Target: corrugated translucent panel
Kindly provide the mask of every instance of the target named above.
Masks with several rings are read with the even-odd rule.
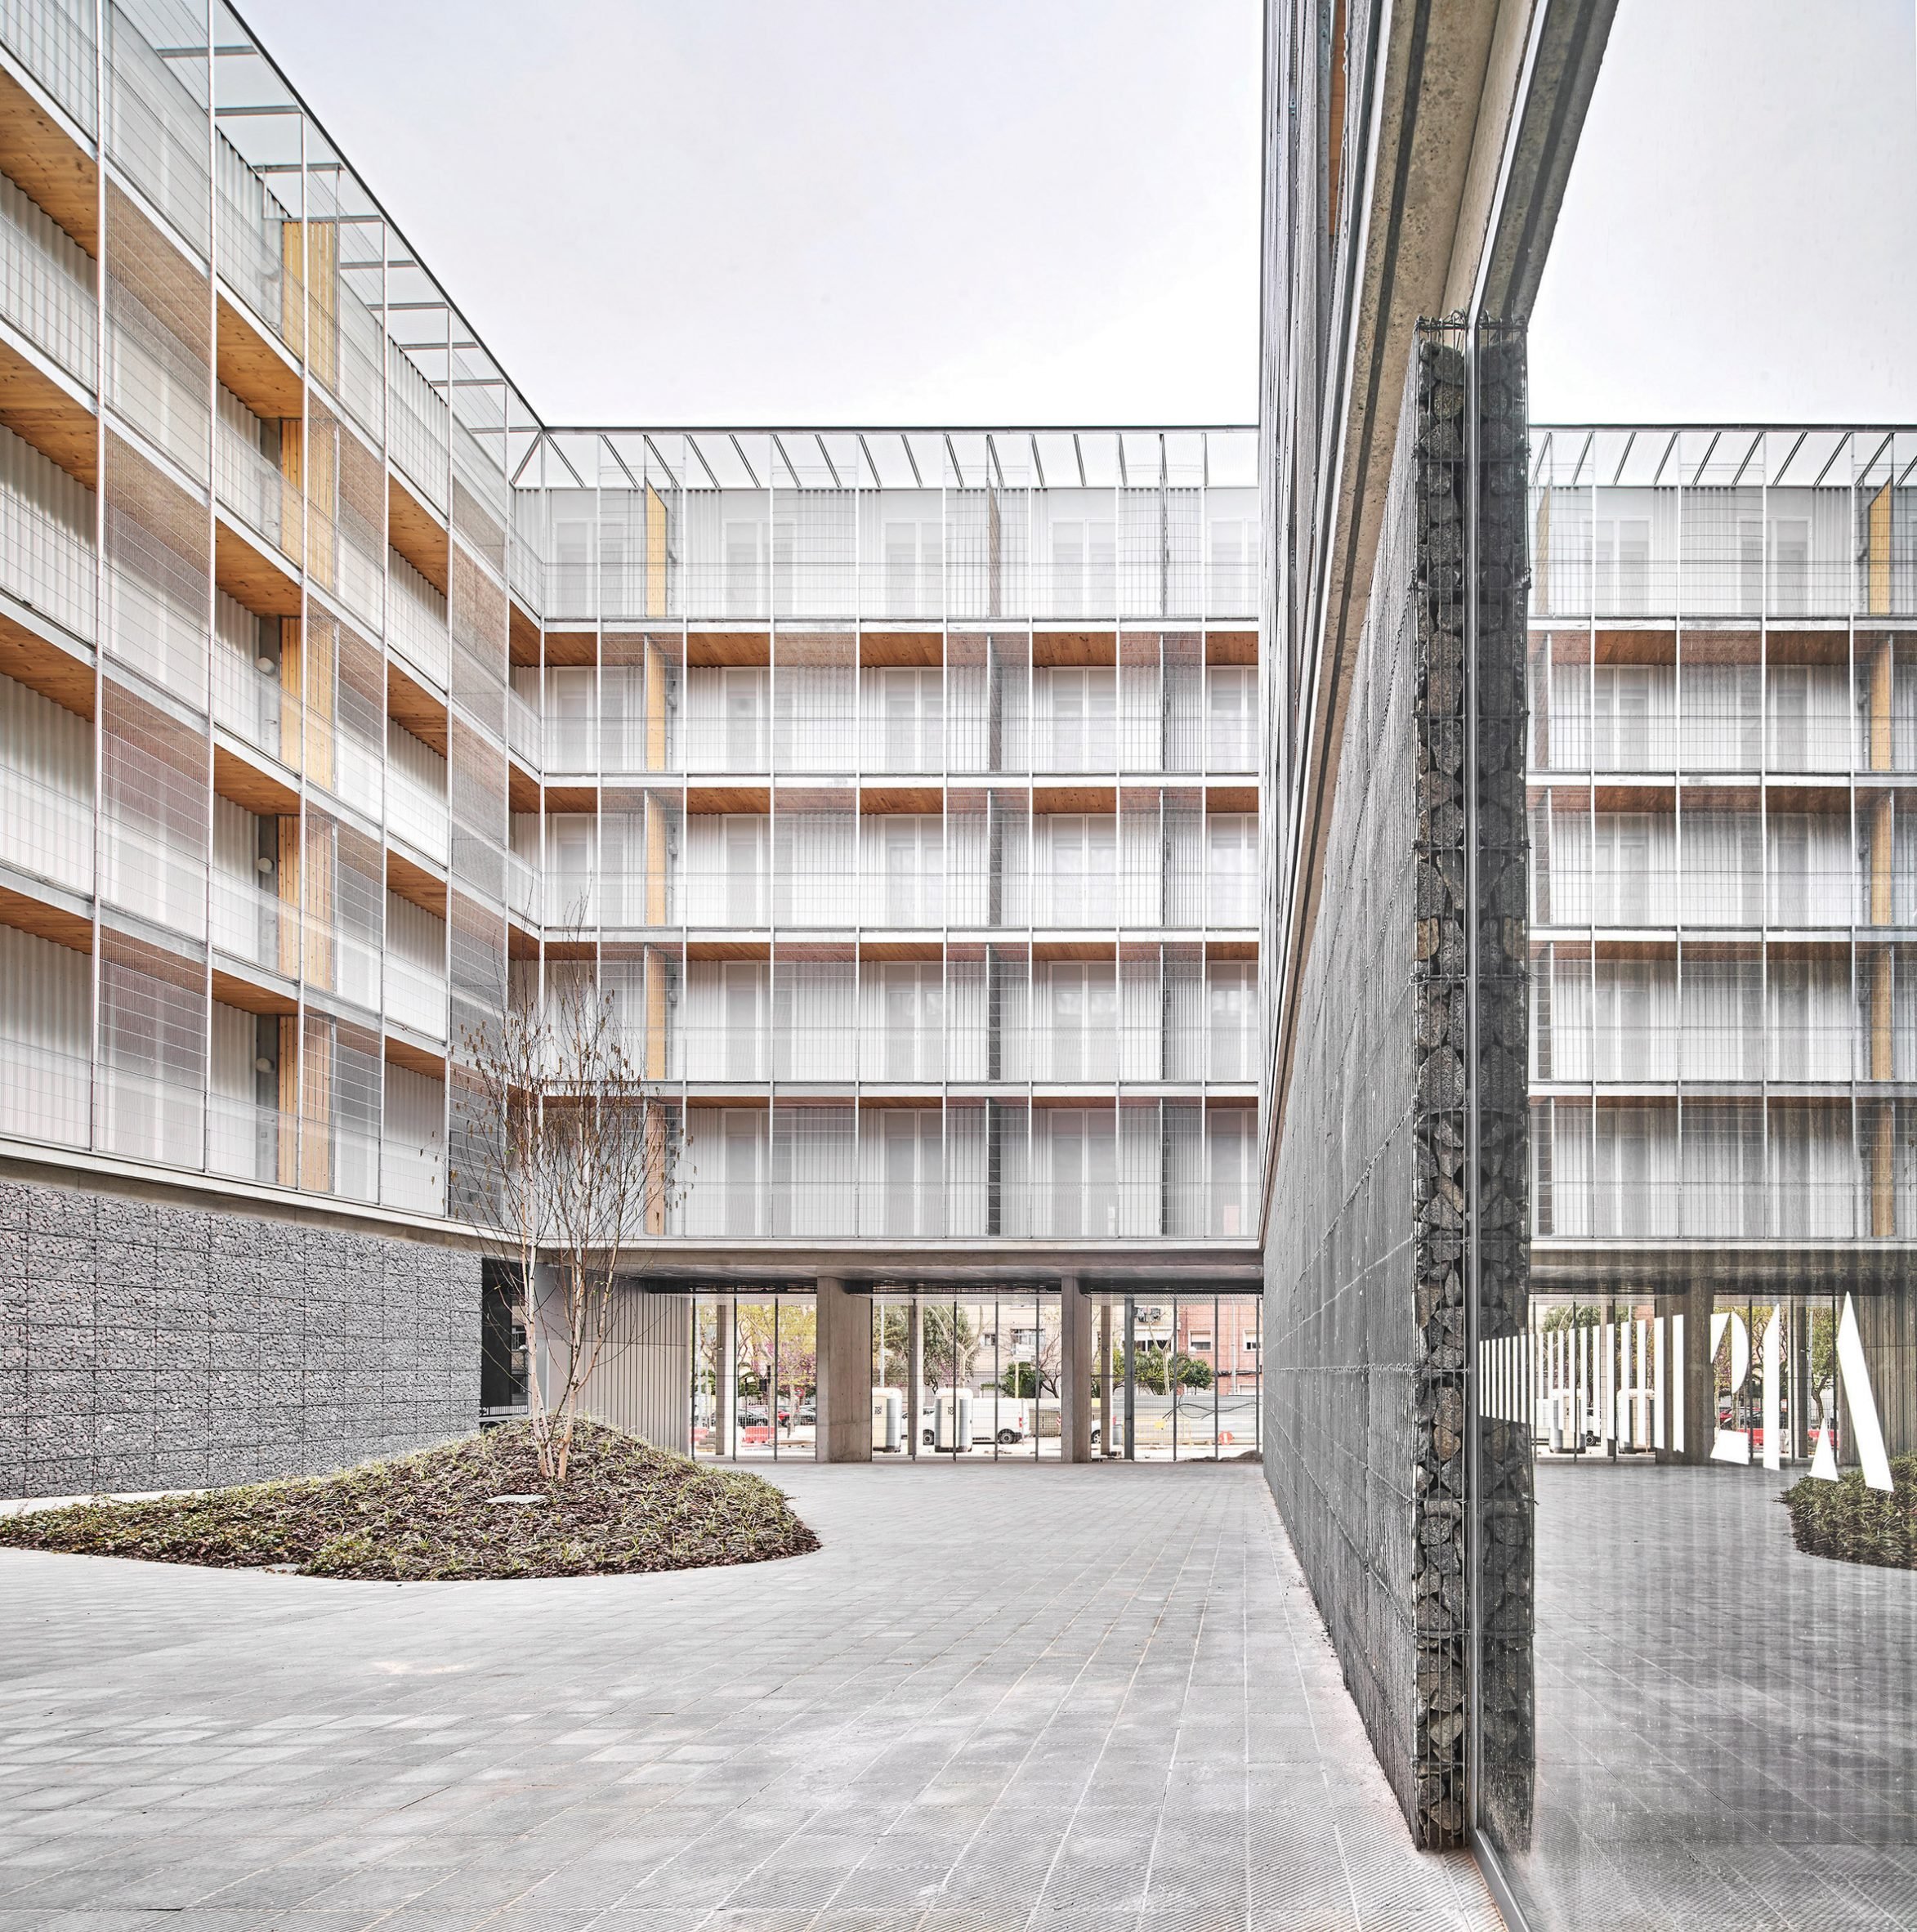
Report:
[[[92,735],[90,723],[12,679],[0,676],[0,861],[78,892],[91,892],[93,877]]]
[[[948,1003],[944,969],[937,960],[892,959],[865,961],[859,969],[859,1003],[856,1031],[860,1076],[870,1082],[937,1081],[945,1077]],[[833,1026],[848,1029],[848,1017],[835,1002],[831,1011],[816,1018],[822,1042],[829,1042]],[[852,1056],[842,1047],[831,1058],[835,1071],[842,1070]],[[982,1014],[974,1022],[982,1029]]]
[[[947,1169],[942,1110],[936,1106],[867,1109],[859,1120],[857,1231],[866,1238],[916,1239],[945,1237],[952,1229],[946,1185]]]
[[[943,818],[932,814],[865,814],[859,821],[859,840],[864,886],[862,924],[891,928],[938,928],[946,918]],[[838,924],[842,916],[834,908],[840,895],[829,887],[828,873],[824,896],[817,901],[821,917],[798,923]],[[829,845],[820,861],[829,868],[836,853]],[[795,912],[802,901],[794,895]]]
[[[96,1128],[99,1146],[114,1155],[188,1168],[202,1166],[208,1016],[203,966],[103,926],[100,932],[100,1035]]]
[[[208,701],[208,641],[212,624],[210,535],[205,506],[109,431],[105,438],[105,492],[106,649],[195,709],[206,709]]]
[[[858,923],[859,820],[856,794],[849,789],[840,792],[805,792],[780,789],[773,816],[773,921],[776,924],[815,928],[849,927]]]
[[[470,557],[455,548],[453,557],[449,607],[454,650],[452,669],[454,697],[497,736],[504,736],[504,693],[507,643],[507,604],[505,593]]]
[[[682,1214],[684,1232],[693,1237],[751,1237],[764,1233],[771,1218],[766,1195],[767,1110],[762,1105],[734,1107],[693,1107],[687,1110],[685,1170],[688,1175]]]
[[[97,67],[93,7],[89,0],[0,0],[0,39],[33,76],[89,136],[96,128]]]
[[[101,893],[105,901],[197,939],[204,936],[210,814],[207,747],[204,739],[109,680],[104,685],[104,764],[101,776]]]
[[[388,341],[387,361],[390,386],[389,455],[427,502],[445,511],[448,498],[449,421],[445,400],[400,344]]]
[[[386,1067],[382,1156],[382,1199],[387,1205],[427,1214],[441,1213],[445,1206],[445,1082],[391,1062]]]
[[[390,891],[386,897],[386,927],[383,963],[384,1008],[388,1017],[412,1030],[434,1040],[444,1040],[446,1031],[446,923],[427,910]]]
[[[386,733],[387,762],[383,773],[388,828],[407,843],[443,865],[448,852],[447,776],[445,759],[431,747],[389,718]]]
[[[826,1106],[777,1106],[771,1111],[771,1233],[780,1236],[833,1237],[859,1225],[855,1109],[849,1104]]]
[[[97,354],[92,262],[74,241],[11,180],[0,177],[0,315],[90,391],[93,388]]]
[[[387,626],[388,641],[400,655],[434,686],[444,689],[448,682],[449,652],[446,599],[396,551],[388,549]]]
[[[507,812],[506,756],[497,747],[463,722],[456,711],[449,722],[449,804],[452,823],[451,868],[456,878],[491,899],[503,900]]]
[[[88,1134],[91,1057],[91,964],[86,955],[9,928],[0,928],[0,1131],[39,1140],[84,1146]]]
[[[91,640],[95,634],[97,596],[94,494],[11,432],[0,427],[0,588],[81,638]]]
[[[773,1076],[777,1079],[851,1084],[858,1076],[858,962],[849,957],[791,957],[782,955],[774,961],[771,1030]]]
[[[205,12],[181,0],[106,0],[107,145],[113,157],[199,256],[208,254],[212,219],[207,89],[209,65],[204,58],[181,57],[184,51],[207,47]],[[162,59],[160,47],[174,57]]]
[[[206,276],[126,196],[109,183],[106,199],[105,293],[107,362],[104,384],[107,401],[196,481],[204,484],[209,478],[212,377],[209,288]]]

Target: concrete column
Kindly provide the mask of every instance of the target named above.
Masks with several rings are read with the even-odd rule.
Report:
[[[822,1277],[816,1281],[817,1391],[816,1459],[821,1462],[869,1462],[872,1458],[871,1429],[872,1308],[869,1296],[849,1292],[841,1280]]]
[[[1061,1281],[1061,1456],[1066,1462],[1082,1463],[1092,1460],[1091,1438],[1093,1340],[1092,1309],[1088,1298],[1080,1292],[1076,1276],[1066,1276]]]
[[[909,1306],[907,1352],[909,1363],[906,1374],[906,1404],[909,1454],[916,1458],[922,1447],[921,1391],[923,1383],[923,1337],[921,1296],[914,1291]]]
[[[1709,1462],[1716,1424],[1715,1386],[1710,1352],[1711,1317],[1715,1298],[1712,1283],[1695,1281],[1685,1292],[1654,1297],[1655,1315],[1665,1318],[1681,1314],[1684,1319],[1682,1358],[1676,1360],[1674,1345],[1667,1364],[1667,1408],[1664,1448],[1656,1452],[1656,1461],[1700,1465]],[[1672,1419],[1678,1401],[1682,1403],[1685,1440],[1682,1452],[1674,1448]]]
[[[1098,1314],[1097,1353],[1096,1367],[1100,1456],[1109,1458],[1119,1455],[1119,1447],[1115,1438],[1115,1411],[1112,1398],[1112,1306],[1110,1296],[1101,1299]]]
[[[713,1432],[715,1453],[722,1456],[735,1456],[737,1448],[735,1433],[737,1369],[733,1304],[730,1296],[715,1297],[715,1402]]]

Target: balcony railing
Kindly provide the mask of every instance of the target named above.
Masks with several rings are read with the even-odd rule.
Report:
[[[93,803],[90,795],[70,794],[18,770],[0,766],[0,862],[77,892],[91,893],[94,878]]]
[[[450,821],[445,796],[431,791],[397,767],[389,764],[386,774],[387,823],[391,830],[417,850],[443,865],[448,860]]]
[[[98,575],[92,529],[92,494],[55,470],[38,453],[0,430],[0,584],[7,593],[78,638],[92,642],[97,632]]]
[[[86,258],[76,244],[10,181],[0,181],[0,315],[87,390],[93,390],[97,369],[97,310]]]
[[[297,485],[222,414],[217,420],[215,434],[216,485],[220,503],[271,548],[297,564],[302,545],[302,501]]]
[[[297,769],[299,758],[303,709],[297,695],[282,683],[278,669],[262,669],[230,646],[216,642],[212,656],[212,692],[214,721],[264,754]]]

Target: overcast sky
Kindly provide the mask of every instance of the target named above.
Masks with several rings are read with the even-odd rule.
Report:
[[[1534,419],[1917,421],[1917,47],[1912,0],[1621,0],[1532,324],[1531,398]]]
[[[1247,420],[1255,405],[1261,30],[1258,0],[239,0],[239,10],[547,422],[1210,422]]]
[[[241,0],[243,11],[547,422],[1214,422],[1248,420],[1255,407],[1261,0]],[[1917,60],[1911,0],[1623,0],[1534,324],[1533,410],[1539,418],[1917,418]]]

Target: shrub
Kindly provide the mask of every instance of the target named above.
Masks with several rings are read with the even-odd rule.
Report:
[[[1859,1470],[1845,1470],[1836,1482],[1806,1477],[1784,1492],[1781,1499],[1790,1513],[1795,1545],[1806,1553],[1839,1560],[1882,1567],[1917,1569],[1917,1456],[1906,1456],[1891,1461],[1893,1488],[1889,1493],[1867,1487]]]
[[[553,1485],[543,1479],[530,1428],[520,1422],[397,1459],[365,1463],[333,1474],[129,1502],[96,1501],[0,1518],[0,1545],[224,1567],[288,1566],[306,1575],[372,1580],[515,1578],[668,1570],[754,1562],[811,1552],[819,1543],[776,1487],[748,1472],[696,1464],[609,1427],[579,1423],[567,1483]]]

